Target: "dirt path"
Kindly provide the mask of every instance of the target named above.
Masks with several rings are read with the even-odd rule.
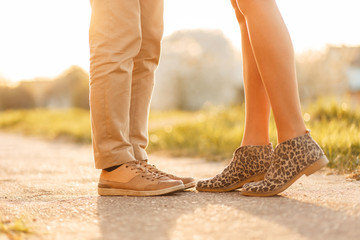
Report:
[[[38,233],[25,237],[29,239],[108,239],[147,239],[166,240],[189,239],[307,239],[360,239],[360,181],[346,181],[344,176],[317,174],[303,178],[278,197],[266,198],[251,198],[242,196],[239,192],[233,192],[220,194],[198,193],[193,190],[162,197],[99,197],[96,193],[97,180],[99,172],[93,166],[91,147],[66,143],[52,142],[0,133],[0,220],[11,220],[19,216],[27,220],[29,225]],[[191,175],[197,178],[209,177],[221,171],[225,164],[220,163],[210,163],[200,159],[170,159],[152,155],[151,159],[159,168],[182,175]],[[6,239],[5,235],[0,235],[0,239]]]

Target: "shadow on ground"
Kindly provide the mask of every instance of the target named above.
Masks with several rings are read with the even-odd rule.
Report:
[[[220,193],[199,193],[188,191],[160,197],[98,197],[97,203],[100,231],[103,239],[157,239],[161,240],[190,239],[328,239],[359,239],[360,231],[358,226],[360,218],[341,212],[284,197],[259,198],[243,197],[240,192]]]

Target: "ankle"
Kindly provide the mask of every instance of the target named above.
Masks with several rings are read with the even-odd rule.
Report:
[[[268,145],[270,142],[268,133],[267,135],[260,135],[258,131],[257,134],[247,134],[245,131],[242,141],[241,146],[255,146]]]
[[[240,146],[258,146],[267,145],[271,142],[267,139],[243,139],[243,140]]]
[[[295,138],[299,136],[305,135],[307,132],[306,128],[302,129],[301,129],[290,131],[282,132],[278,132],[278,144],[282,143],[288,140]]]

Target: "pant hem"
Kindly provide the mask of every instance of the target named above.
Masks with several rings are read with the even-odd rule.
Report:
[[[125,164],[123,163],[134,161],[136,160],[133,155],[131,151],[127,150],[124,150],[116,152],[100,153],[94,153],[95,163],[95,167],[98,169],[103,169],[118,165]]]

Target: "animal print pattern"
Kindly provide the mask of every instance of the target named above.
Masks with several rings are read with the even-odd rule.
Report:
[[[270,143],[269,145],[257,146],[244,146],[240,147],[234,152],[232,161],[230,163],[223,171],[223,172],[210,179],[200,180],[197,184],[196,188],[200,191],[206,191],[206,189],[215,190],[227,189],[231,186],[238,184],[253,176],[264,174],[270,165],[271,158],[273,151],[272,145]]]
[[[269,193],[278,190],[295,177],[304,169],[319,159],[325,154],[320,147],[312,138],[309,131],[304,135],[288,140],[278,145],[275,149],[270,167],[267,172],[263,181],[248,183],[244,185],[242,189],[244,192],[261,193]]]

